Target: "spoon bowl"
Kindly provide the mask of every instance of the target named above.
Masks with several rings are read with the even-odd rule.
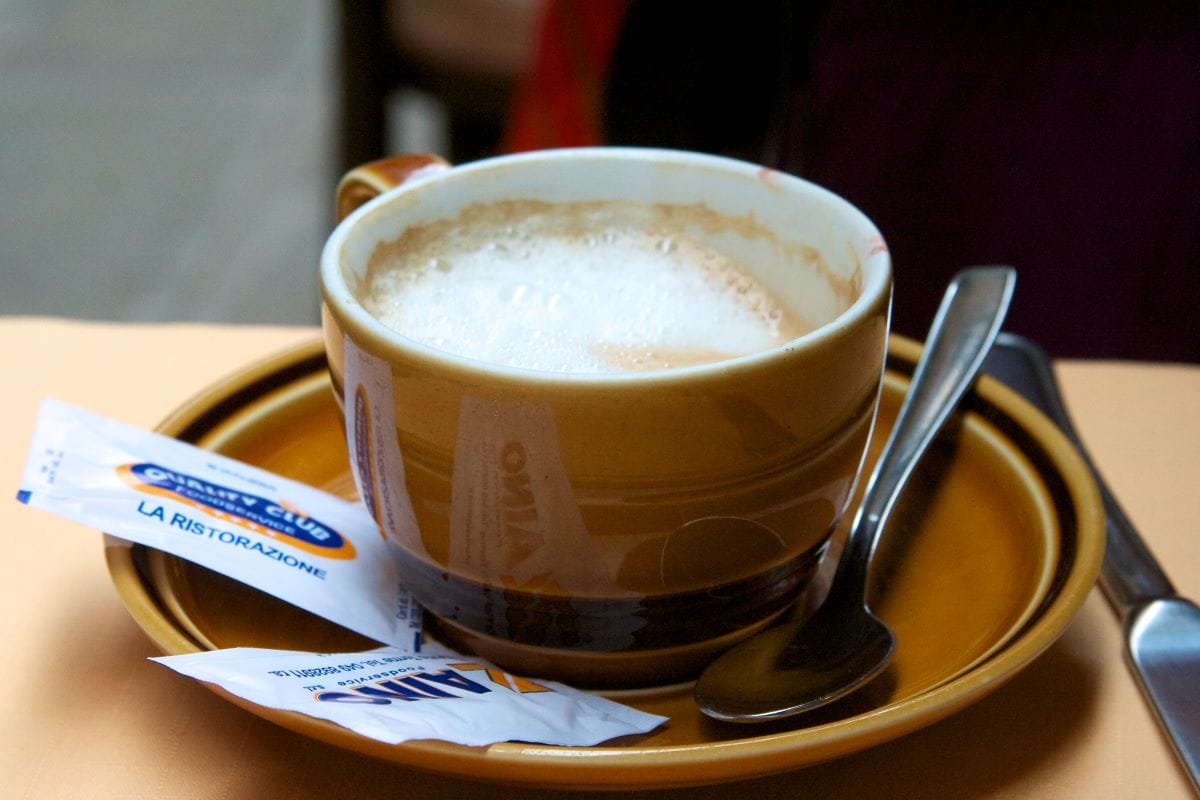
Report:
[[[732,722],[760,722],[783,718],[821,707],[864,686],[885,669],[895,649],[895,635],[866,605],[866,586],[870,561],[889,515],[912,471],[971,385],[1001,327],[1015,288],[1015,271],[1008,267],[975,267],[956,274],[946,292],[892,433],[869,479],[861,505],[857,510],[824,603],[810,616],[766,630],[718,657],[702,674],[695,687],[696,704],[709,717]]]
[[[834,606],[826,603],[803,623],[804,636],[798,636],[795,624],[783,624],[763,632],[737,648],[736,657],[718,658],[702,677],[704,688],[697,687],[698,700],[707,714],[728,721],[768,721],[819,708],[862,687],[884,670],[894,651],[896,640],[890,628],[864,607]],[[713,685],[725,686],[740,684],[740,690],[714,701]]]

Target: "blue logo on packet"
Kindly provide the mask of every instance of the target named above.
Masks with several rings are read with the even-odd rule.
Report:
[[[140,463],[120,466],[117,471],[125,481],[138,490],[180,501],[209,512],[222,519],[261,534],[283,540],[308,552],[333,558],[345,559],[354,558],[354,546],[334,529],[300,512],[271,499],[247,493],[151,463]]]

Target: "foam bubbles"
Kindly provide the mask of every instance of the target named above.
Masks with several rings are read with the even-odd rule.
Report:
[[[366,308],[388,326],[435,347],[470,358],[529,369],[563,372],[606,373],[661,369],[726,359],[776,346],[802,333],[803,327],[774,296],[731,260],[680,231],[604,218],[614,204],[565,204],[541,207],[543,212],[484,224],[478,209],[469,224],[401,242],[402,257],[373,270]]]

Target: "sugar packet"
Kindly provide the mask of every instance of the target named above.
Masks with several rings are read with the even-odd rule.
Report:
[[[365,507],[213,452],[111,420],[49,398],[41,406],[17,500],[207,567],[390,646],[361,653],[323,654],[250,648],[234,648],[151,659],[189,676],[218,686],[256,704],[329,720],[365,736],[393,744],[412,739],[437,739],[474,746],[512,740],[582,746],[653,729],[666,720],[557,683],[513,676],[488,663],[422,640],[421,611],[401,584],[392,547]]]
[[[218,685],[237,696],[266,707],[291,711],[333,722],[366,737],[393,744],[416,739],[437,739],[476,747],[510,740],[567,746],[589,746],[623,735],[647,733],[662,724],[667,718],[638,710],[555,682],[523,678],[509,674],[484,661],[458,655],[411,654],[387,647],[359,653],[321,654],[254,648],[239,648],[150,659],[193,678]]]
[[[364,507],[253,466],[173,439],[118,422],[49,398],[41,405],[17,500],[104,531],[116,537],[167,552],[226,575],[379,642],[413,653],[421,649],[421,611],[401,584],[392,547]]]

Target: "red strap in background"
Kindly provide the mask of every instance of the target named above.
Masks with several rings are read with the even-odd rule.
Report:
[[[596,145],[603,141],[601,120],[605,78],[627,4],[626,0],[548,0],[542,9],[535,51],[530,71],[517,87],[502,146],[505,153],[560,147]]]

